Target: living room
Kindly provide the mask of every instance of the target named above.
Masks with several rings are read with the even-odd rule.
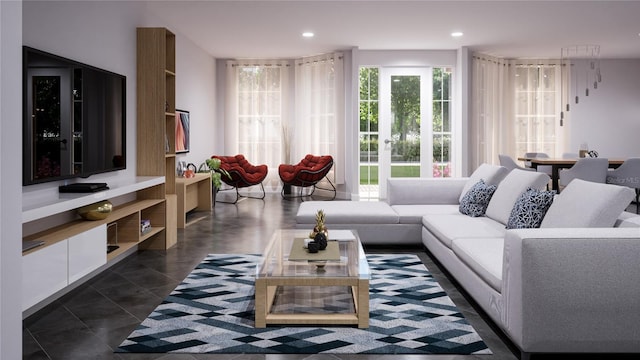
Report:
[[[0,8],[2,19],[2,136],[3,164],[15,163],[15,148],[21,148],[19,137],[10,135],[22,133],[21,122],[10,122],[5,119],[22,118],[22,93],[14,90],[22,87],[20,49],[26,45],[121,74],[127,76],[127,134],[135,134],[136,104],[136,48],[135,27],[165,26],[176,33],[176,89],[176,106],[190,110],[193,122],[191,148],[189,153],[178,158],[198,164],[211,155],[224,153],[226,148],[221,96],[222,60],[226,58],[213,56],[173,26],[170,19],[147,2],[88,2],[26,1],[20,2],[3,2]],[[586,39],[601,43],[603,50],[601,65],[604,80],[600,89],[572,109],[576,124],[568,125],[569,133],[566,151],[577,151],[580,143],[587,142],[603,156],[630,157],[640,153],[640,144],[636,141],[639,130],[637,100],[640,96],[640,56],[625,58],[607,58],[606,53],[607,39]],[[465,130],[470,104],[462,93],[467,93],[471,75],[467,72],[474,44],[463,43],[457,48],[441,50],[426,46],[415,49],[391,50],[371,49],[354,44],[334,49],[344,51],[348,70],[370,65],[426,65],[435,64],[456,67],[460,77],[455,83],[460,86],[458,97],[461,128]],[[5,296],[20,285],[15,270],[20,268],[20,244],[12,244],[5,239],[21,238],[19,212],[11,212],[22,200],[19,172],[5,171],[2,177],[2,248],[0,262],[2,273],[2,334],[18,334],[20,300]],[[345,183],[339,185],[340,198],[352,198],[358,194],[357,156],[358,152],[357,134],[352,125],[346,133],[351,142],[346,144],[345,159]],[[135,136],[128,136],[127,169],[116,174],[96,176],[96,181],[115,182],[115,178],[133,176],[136,168]],[[465,140],[471,135],[462,130],[457,155],[457,175],[468,175],[473,169],[468,158],[472,151]],[[2,357],[17,358],[15,344],[20,341],[3,336]],[[32,185],[32,193],[56,191],[56,185]],[[357,75],[345,76],[345,87],[353,90]],[[354,107],[346,106],[346,118],[357,118]],[[630,36],[628,46],[637,48],[637,31]],[[357,93],[346,94],[346,101],[357,98]],[[220,37],[221,43],[229,40],[222,35],[212,34]],[[560,46],[554,52],[560,53]]]

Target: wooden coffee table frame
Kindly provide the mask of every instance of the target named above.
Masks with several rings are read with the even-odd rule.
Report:
[[[268,324],[329,325],[356,325],[360,328],[369,328],[369,276],[363,278],[356,273],[352,273],[352,269],[358,269],[357,264],[349,264],[349,276],[257,276],[255,283],[255,328],[265,328]],[[333,286],[350,287],[355,312],[330,314],[324,313],[273,313],[272,310],[278,286],[314,286],[318,287]],[[281,269],[288,260],[283,255],[289,251],[282,243],[277,236],[289,236],[290,232],[285,234],[275,234],[264,252],[265,261],[269,261],[268,257],[275,251],[278,263],[277,267]],[[356,240],[349,241],[345,246],[354,246],[349,252],[357,254],[363,251],[356,233]],[[259,265],[258,271],[265,266],[264,262]],[[327,262],[326,267],[335,266]],[[284,243],[290,244],[289,240]]]

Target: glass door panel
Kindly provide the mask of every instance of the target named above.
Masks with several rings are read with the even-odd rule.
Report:
[[[432,107],[431,103],[432,93],[432,68],[382,68],[380,79],[380,137],[379,150],[380,154],[379,169],[379,199],[386,199],[386,179],[390,177],[432,177],[431,169],[433,161],[432,132]]]

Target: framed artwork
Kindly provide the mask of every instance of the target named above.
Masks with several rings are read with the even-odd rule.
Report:
[[[189,131],[190,127],[190,115],[189,111],[181,110],[176,109],[176,115],[175,132],[176,140],[175,138],[176,153],[185,153],[189,152],[190,148],[190,135]]]

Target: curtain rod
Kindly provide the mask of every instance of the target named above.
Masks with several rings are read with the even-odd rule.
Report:
[[[336,57],[331,57],[331,58],[322,59],[314,60],[300,61],[296,61],[297,66],[298,65],[302,65],[316,63],[322,62],[331,61],[335,60]],[[341,55],[337,56],[337,59],[341,60],[343,57],[344,56]]]
[[[559,65],[564,66],[567,64],[561,63],[554,63],[559,60],[555,59],[553,63],[523,63],[525,62],[518,63],[519,60],[495,60],[483,57],[473,56],[473,59],[491,62],[495,64],[506,66],[555,66]],[[515,63],[509,63],[511,62],[517,62]]]
[[[254,67],[259,66],[263,66],[267,67],[274,66],[280,67],[284,66],[289,68],[290,64],[267,64],[251,63],[253,64],[245,63],[238,63],[236,64],[231,64],[232,67],[245,66],[252,66]]]

